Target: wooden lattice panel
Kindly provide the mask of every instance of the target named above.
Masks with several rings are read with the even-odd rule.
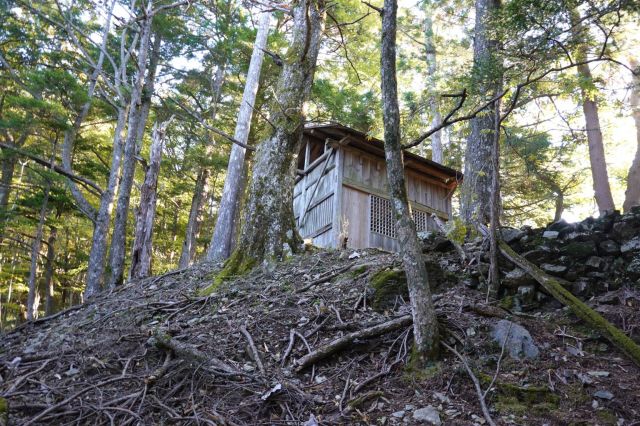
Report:
[[[390,200],[374,195],[370,195],[370,231],[392,238],[397,238],[397,235],[393,215],[392,208]],[[412,214],[416,227],[417,232],[428,231],[429,218],[428,213],[418,210],[412,209]]]
[[[428,229],[428,219],[429,217],[427,213],[422,211],[413,209],[412,211],[413,219],[415,223],[417,232],[421,232],[429,230]]]
[[[384,198],[372,195],[370,197],[370,231],[375,232],[388,237],[393,238],[397,237],[393,216],[392,207],[390,201]]]

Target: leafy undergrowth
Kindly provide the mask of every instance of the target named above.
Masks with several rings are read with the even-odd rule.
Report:
[[[442,358],[423,370],[412,369],[409,362],[411,331],[407,325],[380,336],[354,341],[349,346],[301,370],[297,361],[335,338],[409,314],[402,292],[385,291],[381,311],[372,310],[377,296],[369,284],[372,277],[383,270],[400,266],[396,255],[370,250],[357,253],[334,251],[295,256],[268,275],[258,271],[224,283],[207,297],[199,294],[214,281],[216,266],[207,264],[132,283],[48,320],[26,325],[3,336],[0,354],[0,402],[7,401],[10,424],[253,424],[418,424],[412,413],[431,405],[445,425],[484,424],[475,388],[458,358],[443,349]],[[486,400],[497,424],[549,425],[564,424],[631,424],[640,419],[640,396],[639,369],[563,309],[518,316],[483,304],[484,295],[450,279],[464,276],[452,253],[434,256],[445,273],[434,290],[436,305],[447,342],[464,354],[485,390],[501,367]],[[511,360],[491,338],[491,326],[504,316],[527,328],[541,351],[535,360]],[[622,303],[612,305],[610,294],[600,310],[619,323],[633,310],[640,296],[627,289]]]

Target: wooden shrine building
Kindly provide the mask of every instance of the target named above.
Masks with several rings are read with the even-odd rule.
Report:
[[[324,124],[305,127],[302,148],[298,158],[298,170],[294,192],[294,212],[301,237],[312,240],[315,246],[336,248],[345,245],[351,248],[374,247],[397,252],[398,247],[388,190],[383,142],[350,128],[336,124]],[[451,197],[462,176],[460,172],[405,151],[405,165],[408,194],[418,232],[434,229],[435,224],[430,215],[435,214],[446,222],[451,214]]]

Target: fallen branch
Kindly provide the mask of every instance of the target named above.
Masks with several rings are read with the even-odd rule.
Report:
[[[263,364],[258,351],[255,345],[254,341],[252,337],[244,325],[240,327],[240,330],[247,340],[250,349],[253,357],[257,365],[260,372],[264,375],[267,374]]]
[[[640,346],[625,334],[571,293],[555,278],[547,274],[535,265],[528,261],[518,254],[507,244],[501,240],[498,243],[502,254],[509,260],[528,273],[550,294],[557,300],[563,304],[569,307],[574,314],[586,322],[605,337],[615,346],[628,356],[636,365],[640,366]]]
[[[227,374],[234,375],[242,375],[242,373],[233,367],[221,360],[215,357],[206,354],[186,343],[181,342],[171,338],[172,337],[158,330],[153,335],[148,342],[151,345],[163,350],[170,350],[177,356],[181,358],[188,359],[198,362],[204,365],[208,365]]]
[[[90,391],[98,389],[100,387],[117,381],[134,379],[134,376],[126,376],[124,377],[118,377],[114,378],[86,387],[60,402],[51,406],[32,418],[23,425],[26,426],[31,425],[35,423],[43,417],[52,412],[64,406],[73,400]]]
[[[443,342],[442,341],[442,345],[446,347],[450,351],[456,355],[462,362],[467,372],[474,384],[475,389],[480,403],[484,418],[490,426],[496,426],[496,424],[493,420],[491,416],[487,407],[484,395],[478,379],[473,372],[470,367],[465,357],[463,356],[457,351],[452,347]]]
[[[357,339],[363,339],[384,334],[402,327],[412,324],[413,320],[412,315],[406,315],[381,324],[370,327],[354,332],[345,335],[332,341],[326,345],[319,348],[302,357],[296,361],[298,372],[320,360],[325,358],[342,349],[350,344]]]
[[[332,273],[323,277],[317,279],[310,282],[305,286],[299,289],[295,290],[295,293],[300,293],[305,291],[316,285],[324,283],[336,277],[350,269],[355,263],[351,263],[351,264],[339,269]]]

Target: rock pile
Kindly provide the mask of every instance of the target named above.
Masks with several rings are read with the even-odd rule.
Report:
[[[514,250],[549,274],[559,278],[573,294],[584,299],[626,286],[640,286],[640,207],[636,207],[629,212],[622,215],[617,211],[596,219],[591,217],[577,223],[569,223],[563,220],[552,223],[545,228],[536,229],[526,226],[519,229],[505,228],[501,230],[502,237]],[[526,272],[501,258],[500,270],[502,275],[501,284],[506,298],[513,308],[529,309],[548,299],[536,282]],[[472,254],[470,286],[478,285],[488,273],[488,257],[486,242],[478,239],[465,245],[465,252]]]

